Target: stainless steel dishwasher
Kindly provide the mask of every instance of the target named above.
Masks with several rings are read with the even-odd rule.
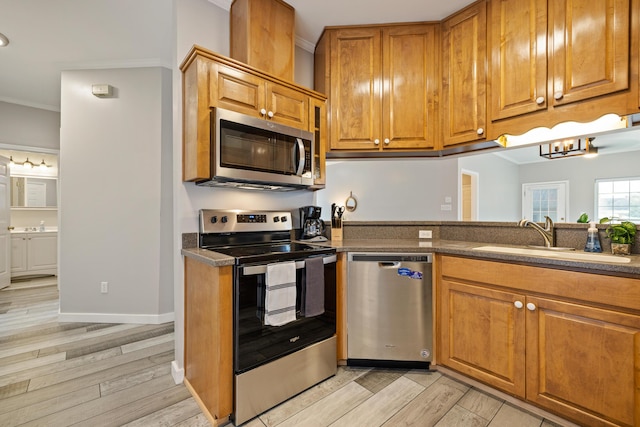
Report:
[[[432,287],[432,254],[380,253],[348,253],[347,312],[347,361],[348,365],[372,366],[427,367],[432,360],[433,346]]]

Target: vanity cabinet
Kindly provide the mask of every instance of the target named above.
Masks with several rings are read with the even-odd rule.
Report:
[[[438,88],[438,24],[403,24],[382,26],[334,27],[326,28],[316,47],[315,56],[315,89],[328,95],[328,107],[329,151],[346,150],[379,151],[433,149],[437,126],[436,103]]]
[[[49,275],[57,275],[57,232],[38,232],[26,233],[12,233],[11,238],[12,245],[11,260],[11,276],[15,277],[40,274]]]
[[[640,425],[640,378],[637,374],[640,370],[640,280],[504,263],[443,255],[438,255],[436,260],[437,312],[437,357],[438,363],[584,425]]]
[[[636,0],[506,0],[491,0],[489,20],[489,110],[491,121],[491,139],[504,133],[520,134],[538,126],[550,127],[560,122],[569,120],[583,122],[590,121],[608,113],[623,115],[637,112],[637,81],[631,77],[637,74],[638,48],[637,11],[638,5]]]
[[[486,35],[487,5],[485,1],[476,3],[444,21],[442,25],[442,60],[441,115],[443,148],[459,144],[486,140],[486,70],[487,58]]]
[[[322,94],[302,87],[263,72],[240,62],[214,53],[198,46],[194,46],[184,60],[180,68],[183,74],[183,181],[196,181],[210,178],[211,141],[211,112],[213,108],[219,107],[312,132],[326,128],[323,123],[318,124],[309,117],[315,117],[315,109],[320,108],[327,100]],[[320,188],[324,185],[321,177],[316,188]],[[325,165],[320,163],[319,168],[323,173]],[[320,120],[326,120],[326,115],[321,115]]]

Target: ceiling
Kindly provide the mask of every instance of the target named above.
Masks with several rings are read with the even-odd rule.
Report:
[[[59,111],[60,101],[60,74],[63,69],[117,68],[135,66],[171,66],[173,40],[172,27],[173,0],[0,0],[0,31],[10,39],[10,45],[0,49],[0,101]],[[469,0],[378,0],[373,2],[369,0],[287,0],[296,10],[297,45],[311,51],[325,26],[374,23],[440,20],[473,1]],[[208,0],[212,3],[228,11],[232,0]]]

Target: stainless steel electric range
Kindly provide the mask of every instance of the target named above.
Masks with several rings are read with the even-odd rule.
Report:
[[[233,280],[234,410],[232,418],[239,425],[287,399],[335,374],[337,369],[336,342],[336,249],[295,242],[291,211],[208,210],[203,208],[200,212],[200,247],[234,257]]]

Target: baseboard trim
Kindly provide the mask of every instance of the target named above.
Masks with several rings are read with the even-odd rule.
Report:
[[[171,373],[174,380],[175,384],[179,384],[183,383],[184,379],[184,368],[179,367],[178,363],[175,360],[171,362]]]
[[[101,323],[118,323],[141,324],[160,324],[175,321],[175,316],[174,312],[155,315],[129,314],[101,313],[64,313],[60,312],[58,315],[58,322],[78,322]]]

